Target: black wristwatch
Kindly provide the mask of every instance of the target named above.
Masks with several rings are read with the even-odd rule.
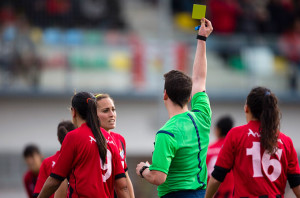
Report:
[[[140,169],[139,173],[140,171],[140,175],[143,179],[145,177],[141,174],[143,173],[145,169],[149,168],[149,166],[144,166]]]

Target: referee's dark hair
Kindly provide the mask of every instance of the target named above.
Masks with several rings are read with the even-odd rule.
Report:
[[[177,70],[171,70],[171,71],[165,74],[164,73],[165,82],[164,89],[165,89],[168,96],[173,102],[181,107],[181,108],[188,103],[191,94],[192,86],[192,82],[191,78],[182,72]]]
[[[25,147],[25,148],[23,152],[23,156],[24,158],[31,157],[36,153],[39,154],[41,154],[39,149],[36,145],[32,144],[28,145]]]
[[[222,117],[217,121],[216,126],[219,130],[220,131],[220,135],[221,137],[225,137],[229,131],[233,126],[233,119],[229,116],[227,115]]]
[[[57,129],[57,133],[58,139],[60,143],[61,145],[67,133],[75,129],[75,128],[74,124],[70,121],[61,121],[58,125]]]
[[[81,118],[86,121],[87,126],[90,128],[96,140],[96,143],[98,147],[99,154],[103,164],[104,164],[106,160],[107,150],[107,145],[106,140],[101,131],[100,130],[100,121],[98,118],[97,113],[96,98],[91,94],[87,92],[80,92],[76,94],[75,94],[72,99],[72,108],[74,108],[78,113]]]

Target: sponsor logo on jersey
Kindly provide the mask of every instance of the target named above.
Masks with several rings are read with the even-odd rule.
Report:
[[[114,141],[110,139],[112,138],[109,137],[106,139],[107,143],[115,145]]]
[[[250,129],[249,128],[248,137],[251,135],[254,137],[260,137],[260,135],[256,132],[254,132]]]
[[[52,161],[52,169],[54,167],[56,162],[54,161]]]
[[[92,136],[88,136],[90,137],[90,140],[89,140],[92,144],[93,140],[95,143],[96,141]]]

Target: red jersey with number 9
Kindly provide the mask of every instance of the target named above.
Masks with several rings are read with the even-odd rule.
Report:
[[[299,176],[300,172],[297,154],[295,150],[291,139],[281,132],[278,139],[278,149],[276,154],[271,155],[266,151],[263,148],[260,143],[260,134],[259,132],[260,122],[256,121],[250,121],[247,125],[236,127],[231,130],[226,137],[225,142],[218,156],[215,169],[219,167],[227,170],[232,169],[233,171],[235,187],[234,197],[250,197],[248,198],[265,197],[272,198],[279,197],[283,198],[287,181],[288,179],[292,187],[294,185],[299,185]]]
[[[103,181],[105,185],[106,193],[110,198],[114,198],[114,188],[115,180],[125,177],[126,177],[125,174],[124,170],[117,145],[116,145],[114,140],[110,134],[102,128],[101,127],[101,132],[102,132],[107,141],[107,149],[108,147],[107,155],[107,159],[106,163],[102,169],[103,175]]]

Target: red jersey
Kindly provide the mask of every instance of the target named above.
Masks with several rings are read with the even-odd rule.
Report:
[[[80,197],[91,198],[107,198],[107,197],[103,180],[102,165],[96,141],[92,132],[85,122],[78,128],[68,133],[63,141],[62,146],[60,151],[60,155],[50,175],[52,177],[63,181],[67,176],[69,180],[69,197],[76,198]]]
[[[128,169],[126,161],[126,144],[125,140],[123,136],[119,134],[114,132],[110,132],[109,134],[111,135],[114,141],[117,146],[120,156],[122,164],[123,167],[125,172],[129,170]]]
[[[33,198],[35,185],[36,185],[38,175],[36,175],[30,171],[27,171],[25,174],[23,179],[25,188],[28,196],[29,198]]]
[[[292,188],[300,185],[300,172],[298,158],[291,139],[287,136],[280,132],[278,140],[278,149],[275,154],[271,155],[266,151],[263,148],[260,143],[260,131],[259,133],[260,122],[256,121],[250,121],[247,125],[236,127],[231,130],[226,137],[225,142],[219,154],[214,171],[212,174],[216,179],[220,178],[221,173],[233,169],[234,180],[235,184],[234,197],[244,197],[255,198],[265,196],[272,198],[279,197],[283,198],[287,180],[288,180]]]
[[[54,166],[60,154],[60,151],[57,151],[55,155],[49,157],[43,160],[43,162],[40,168],[39,174],[38,176],[36,185],[34,191],[34,197],[37,197],[41,191],[44,184],[49,176],[50,176],[52,169]],[[54,198],[54,194],[50,196],[50,198]]]
[[[122,161],[120,157],[119,151],[117,146],[111,135],[108,132],[101,128],[101,132],[102,132],[107,141],[107,158],[106,165],[105,163],[103,170],[102,168],[103,174],[103,181],[105,185],[107,197],[114,198],[114,188],[115,180],[119,179],[123,177],[127,177],[125,175],[124,169],[122,165]]]
[[[207,157],[206,164],[207,162],[208,179],[208,181],[210,177],[212,172],[213,172],[214,167],[217,160],[218,155],[225,141],[225,138],[222,138],[208,147]],[[221,184],[217,192],[214,197],[217,198],[224,198],[224,197],[228,198],[232,198],[233,196],[234,184],[234,180],[232,171],[230,171],[226,176],[225,180]]]

